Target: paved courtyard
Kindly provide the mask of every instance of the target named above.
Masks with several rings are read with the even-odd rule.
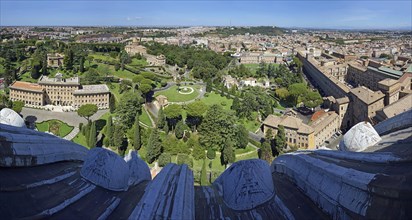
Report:
[[[57,119],[62,121],[72,126],[78,127],[79,123],[87,123],[87,120],[85,118],[78,116],[77,112],[56,112],[37,109],[27,108],[24,107],[21,113],[22,114],[24,119],[30,122],[40,122],[49,120],[53,119]],[[100,110],[90,118],[93,120],[95,120],[101,117],[101,116],[109,111],[108,109],[104,110]]]

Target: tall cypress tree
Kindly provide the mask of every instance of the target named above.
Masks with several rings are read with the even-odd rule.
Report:
[[[114,112],[116,109],[116,100],[114,95],[112,94],[111,93],[109,100],[109,105],[110,113],[114,113]]]
[[[279,125],[277,135],[276,135],[274,140],[277,152],[279,154],[283,153],[284,148],[285,148],[287,143],[286,142],[286,138],[284,128],[282,125]]]
[[[236,158],[233,147],[233,143],[229,140],[227,140],[225,145],[221,153],[221,164],[227,166],[227,164],[235,162],[235,156]]]
[[[96,125],[94,121],[91,125],[89,137],[89,141],[88,144],[89,148],[94,148],[96,145]]]
[[[82,74],[84,71],[84,66],[85,58],[82,56],[81,55],[79,62],[80,63],[79,66],[79,70]]]
[[[209,182],[207,178],[206,162],[206,161],[204,158],[201,172],[200,180],[200,184],[201,186],[205,186],[209,185]]]
[[[157,128],[164,128],[164,127],[166,123],[166,118],[164,114],[163,109],[161,108],[158,113],[157,124]]]
[[[147,144],[147,148],[146,159],[148,163],[152,163],[158,158],[161,153],[162,149],[162,146],[160,138],[158,132],[158,131],[156,128],[152,130],[152,131]]]
[[[142,145],[141,141],[140,126],[139,121],[140,123],[139,117],[139,113],[136,114],[135,125],[134,124],[135,128],[134,133],[133,139],[134,138],[133,140],[134,144],[134,148],[136,151],[140,149]]]
[[[106,132],[106,137],[107,137],[109,141],[109,145],[112,146],[113,146],[113,136],[114,130],[113,125],[112,116],[109,116],[108,121],[107,119]]]

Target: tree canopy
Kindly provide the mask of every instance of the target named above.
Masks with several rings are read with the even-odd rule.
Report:
[[[225,111],[220,105],[212,105],[208,110],[201,125],[199,127],[200,138],[199,140],[201,144],[207,148],[211,148],[221,151],[225,144],[227,140],[233,140],[235,129],[234,127],[235,121],[234,117],[229,113]]]
[[[97,112],[98,108],[96,105],[92,104],[84,104],[86,105],[82,105],[77,111],[78,115],[85,118],[89,121],[91,116],[95,114]]]
[[[129,92],[125,93],[120,100],[116,109],[116,113],[119,119],[119,122],[129,128],[132,126],[135,120],[135,117],[138,112],[141,112],[141,105],[143,101],[138,94],[137,96],[136,93],[133,93],[129,91]]]

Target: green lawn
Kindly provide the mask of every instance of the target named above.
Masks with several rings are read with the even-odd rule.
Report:
[[[83,146],[87,148],[88,148],[87,145],[86,137],[83,135],[82,134],[80,131],[71,141],[78,144]]]
[[[194,89],[194,90],[192,93],[188,94],[182,94],[178,92],[178,87],[175,85],[166,90],[160,91],[155,93],[155,96],[162,95],[166,96],[167,97],[169,102],[184,102],[192,100],[199,96],[199,89],[202,87],[198,85],[189,85],[186,87],[190,87]]]
[[[257,151],[252,152],[254,153],[247,154],[243,156],[238,156],[236,157],[236,161],[244,160],[253,159],[258,159],[258,155]]]
[[[235,154],[243,154],[248,152],[255,151],[255,148],[253,147],[249,144],[248,144],[245,149],[235,149]]]
[[[36,127],[39,131],[46,132],[44,131],[49,131],[59,136],[60,137],[64,137],[70,133],[73,129],[74,127],[67,124],[61,121],[53,119],[54,120],[45,121],[40,123],[36,123]],[[54,129],[50,126],[55,122],[57,127]],[[58,129],[58,134],[57,132]]]
[[[239,123],[243,125],[248,131],[254,132],[260,127],[261,123],[256,120],[257,116],[257,112],[253,112],[252,115],[253,120],[241,119],[239,119]]]
[[[99,59],[105,61],[116,61],[116,59],[102,53],[92,53],[94,54],[89,54],[95,59]]]
[[[140,122],[143,122],[141,123],[148,125],[146,126],[152,127],[152,124],[148,114],[145,109],[142,108],[142,113],[139,118]]]
[[[206,104],[206,105],[210,106],[215,104],[220,105],[226,110],[230,110],[231,106],[232,106],[233,100],[226,97],[223,97],[218,94],[217,94],[214,92],[210,92],[206,98],[206,96],[200,100]]]
[[[115,97],[117,102],[119,101],[122,95],[119,92],[119,86],[121,86],[117,83],[112,83],[110,84],[112,85],[108,86],[110,91]]]
[[[147,61],[143,60],[139,60],[135,58],[133,58],[131,63],[127,65],[133,66],[137,66],[141,67],[146,66],[148,65]]]

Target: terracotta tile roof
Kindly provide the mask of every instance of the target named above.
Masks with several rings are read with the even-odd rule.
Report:
[[[15,89],[25,90],[39,92],[43,91],[43,88],[39,85],[36,83],[32,83],[19,81],[15,81],[10,87],[10,88]]]
[[[267,125],[276,128],[280,125],[281,125],[288,128],[295,129],[300,133],[302,133],[309,134],[313,132],[313,129],[309,126],[303,123],[301,119],[295,117],[289,116],[287,116],[277,117],[273,115],[269,115],[263,122],[264,125]]]
[[[327,112],[323,111],[325,110],[318,110],[320,111],[315,112],[312,116],[310,120],[311,121],[315,121]]]

